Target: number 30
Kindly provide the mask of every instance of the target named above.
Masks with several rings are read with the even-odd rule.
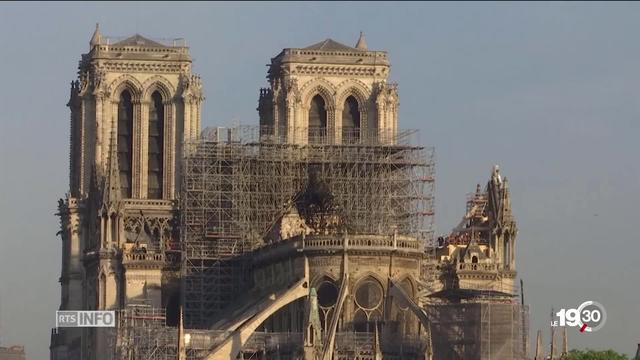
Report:
[[[582,321],[586,323],[589,322],[596,322],[600,321],[601,317],[601,314],[599,310],[596,309],[591,311],[587,310],[583,310],[582,313]]]

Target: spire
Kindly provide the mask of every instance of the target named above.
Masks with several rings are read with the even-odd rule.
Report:
[[[380,346],[379,333],[377,320],[374,325],[375,327],[374,342],[373,346],[374,354],[374,360],[382,360],[383,358]]]
[[[103,205],[113,205],[119,201],[121,197],[120,181],[119,176],[119,169],[117,152],[116,133],[115,126],[112,126],[111,133],[109,161],[105,178],[105,183],[103,191]]]
[[[542,331],[538,329],[537,336],[536,345],[535,356],[534,360],[543,360],[544,355],[542,349],[543,349],[542,338]]]
[[[303,359],[317,359],[321,358],[322,344],[322,339],[321,324],[319,315],[317,293],[315,288],[311,287],[307,298],[306,309],[306,313],[304,335],[304,354]]]
[[[561,358],[563,358],[568,355],[568,344],[567,331],[566,327],[563,327],[562,342],[562,347]]]
[[[359,38],[355,46],[356,49],[360,50],[364,50],[364,51],[368,50],[367,44],[365,38],[364,34],[361,30]]]
[[[102,40],[102,36],[100,32],[99,25],[99,23],[96,23],[96,27],[94,32],[90,41],[90,47],[92,48],[95,46],[100,44]]]
[[[311,287],[309,291],[307,308],[306,321],[305,344],[306,346],[313,347],[320,346],[321,338],[321,324],[319,314],[318,305],[317,292],[315,288]]]

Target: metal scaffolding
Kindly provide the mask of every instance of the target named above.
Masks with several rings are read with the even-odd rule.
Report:
[[[277,220],[299,203],[320,196],[322,191],[330,200],[332,212],[340,218],[341,224],[339,231],[354,234],[398,234],[418,237],[425,245],[432,239],[434,167],[433,148],[412,145],[416,131],[402,131],[391,138],[386,134],[383,139],[372,135],[344,144],[334,144],[329,141],[316,141],[312,144],[290,144],[283,138],[263,135],[274,133],[255,127],[221,128],[204,131],[201,139],[186,144],[182,172],[183,179],[181,197],[181,230],[183,253],[183,295],[186,327],[204,329],[243,288],[244,265],[237,260],[238,256],[263,245],[265,236]]]
[[[155,360],[176,359],[178,352],[178,328],[166,326],[164,309],[152,308],[149,304],[130,304],[117,312],[117,326],[114,330],[113,335],[109,340],[116,343],[111,345],[115,350],[112,355],[111,360],[131,360],[144,359]]]
[[[528,331],[529,325],[528,307],[512,302],[485,301],[454,304],[429,305],[424,308],[431,321],[431,326],[435,358],[458,359],[499,360],[529,359],[527,345],[529,337]]]

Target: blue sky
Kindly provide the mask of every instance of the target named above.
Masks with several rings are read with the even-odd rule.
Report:
[[[581,334],[572,328],[569,332],[570,347],[612,348],[631,355],[640,339],[639,241],[635,215],[640,205],[640,71],[640,5],[632,3],[339,3],[159,3],[0,3],[0,320],[0,342],[25,344],[30,360],[48,357],[49,334],[59,302],[60,244],[55,208],[57,199],[64,196],[68,186],[69,112],[65,106],[81,53],[86,52],[96,21],[105,35],[124,36],[139,33],[153,37],[184,37],[191,47],[195,71],[202,75],[207,99],[203,111],[203,125],[256,124],[258,88],[266,85],[266,63],[284,47],[304,47],[329,37],[353,46],[360,30],[365,32],[370,49],[388,50],[392,65],[391,79],[400,83],[400,127],[421,129],[421,143],[437,147],[436,220],[439,233],[448,231],[463,216],[465,194],[488,179],[492,165],[497,163],[510,181],[515,216],[520,230],[517,254],[518,273],[525,281],[526,300],[531,306],[532,339],[537,329],[544,329],[547,343],[550,308],[576,307],[585,300],[600,301],[608,311],[607,325],[595,334]]]

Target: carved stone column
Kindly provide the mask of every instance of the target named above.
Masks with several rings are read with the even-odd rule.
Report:
[[[396,140],[397,124],[397,105],[395,99],[391,99],[388,103],[387,110],[387,114],[386,119],[388,119],[387,130],[389,138],[389,143],[395,144]]]
[[[84,96],[81,103],[79,112],[80,114],[80,134],[81,140],[80,149],[80,170],[79,174],[80,182],[80,194],[85,195],[88,193],[91,175],[92,163],[95,159],[91,157],[91,148],[90,144],[93,139],[91,138],[92,134],[92,130],[96,125],[91,122],[95,123],[95,119],[90,119],[89,116],[90,100],[88,96]]]
[[[113,236],[111,232],[112,228],[112,224],[111,217],[109,213],[107,213],[102,217],[106,217],[104,238],[105,240],[103,244],[103,248],[110,248],[112,245]]]
[[[287,140],[288,143],[295,143],[295,106],[295,102],[290,98],[286,98],[286,106]]]
[[[295,143],[300,144],[309,144],[308,134],[309,136],[309,106],[305,106],[298,102],[295,107],[295,132],[296,134],[295,139]]]
[[[342,116],[344,108],[344,103],[337,105],[334,111],[334,128],[331,132],[333,135],[333,140],[334,140],[333,144],[342,144],[343,121]]]
[[[119,101],[114,99],[115,100],[111,100],[110,105],[110,122],[109,120],[110,127],[110,131],[116,132],[115,133],[116,144],[110,144],[110,146],[115,146],[117,152],[118,130],[118,111]],[[118,171],[119,173],[119,168]]]
[[[361,142],[364,141],[371,141],[368,139],[371,135],[369,130],[368,132],[369,127],[368,120],[368,112],[367,105],[365,104],[360,105],[359,103],[360,120],[359,139]]]
[[[394,113],[393,111],[394,117],[394,124],[393,129],[394,129],[393,133],[394,135],[394,139],[396,139],[398,134],[398,113],[399,103],[396,99],[394,107]]]
[[[194,102],[194,109],[192,109],[192,116],[194,117],[194,121],[191,128],[192,134],[192,139],[197,139],[199,136],[200,129],[201,123],[201,106],[202,100],[203,99],[199,98]]]
[[[324,142],[328,144],[335,144],[335,140],[336,138],[335,133],[337,129],[336,124],[336,108],[331,105],[326,107],[327,118],[326,129],[326,133]],[[307,113],[308,115],[308,110]]]
[[[108,136],[105,136],[106,126],[103,119],[103,98],[102,94],[98,93],[94,98],[95,104],[95,116],[96,132],[95,159],[95,165],[104,172],[105,170],[106,161],[103,161],[103,149],[107,147],[106,143],[107,143]]]
[[[377,132],[378,138],[381,143],[387,143],[387,134],[385,130],[386,128],[385,110],[383,101],[379,98],[377,102],[376,101],[377,113],[378,125]]]
[[[133,116],[133,138],[132,170],[131,189],[131,198],[141,198],[142,193],[143,193],[141,177],[142,169],[143,147],[144,136],[142,122],[142,105],[140,99],[133,99]]]
[[[195,127],[196,119],[195,121],[196,114],[195,114],[197,106],[196,105],[197,100],[193,97],[191,97],[188,105],[189,111],[189,115],[188,119],[189,125],[189,139],[191,140],[195,140],[196,138],[194,135],[195,131]]]
[[[176,196],[174,195],[175,179],[174,174],[175,172],[175,157],[180,155],[174,153],[176,148],[175,141],[176,124],[175,113],[175,103],[171,100],[163,102],[164,108],[164,121],[163,158],[163,199],[172,199]]]
[[[186,95],[183,99],[184,108],[183,125],[183,141],[188,143],[191,139],[191,97]]]
[[[126,239],[124,235],[124,224],[123,220],[124,214],[120,211],[117,216],[117,243],[118,247],[121,247],[126,241]]]

